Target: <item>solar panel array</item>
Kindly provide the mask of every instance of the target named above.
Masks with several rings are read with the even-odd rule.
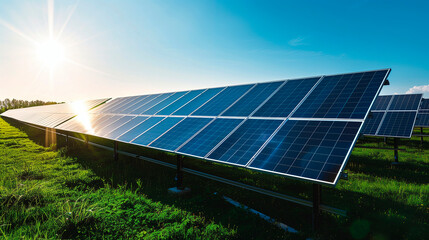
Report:
[[[88,134],[156,149],[249,168],[335,186],[339,175],[347,160],[363,123],[390,70],[383,70],[297,79],[177,92],[117,98],[90,111],[86,114],[82,114],[58,126],[57,129]]]
[[[415,125],[417,127],[429,127],[429,99],[422,99],[422,101],[419,109],[418,112]]]
[[[9,110],[3,113],[2,116],[12,118],[24,122],[41,126],[45,127],[52,128],[64,122],[81,113],[86,112],[95,107],[107,101],[109,99],[99,99],[95,100],[81,101],[70,103],[66,103],[50,105],[38,106],[26,108],[16,109]]]
[[[371,110],[371,112],[364,125],[362,132],[362,134],[369,136],[398,137],[396,138],[410,138],[416,121],[417,112],[419,108],[422,98],[422,94],[406,94],[402,95],[391,95],[379,96],[376,100]]]

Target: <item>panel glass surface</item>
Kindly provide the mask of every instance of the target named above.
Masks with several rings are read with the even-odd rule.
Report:
[[[141,114],[167,98],[173,94],[174,93],[163,93],[165,94],[161,94],[157,97],[143,105],[138,105],[141,106],[137,108],[131,112],[129,113],[132,114]]]
[[[115,139],[126,132],[140,124],[142,122],[149,118],[149,117],[138,116],[127,122],[116,129],[102,136],[104,137],[112,139]]]
[[[122,135],[117,138],[118,140],[126,142],[130,142],[137,137],[152,127],[159,122],[165,118],[163,117],[151,117],[141,123]]]
[[[219,118],[211,123],[181,148],[177,151],[179,152],[196,156],[202,157],[206,156],[209,152],[235,128],[244,120],[240,119],[223,119]]]
[[[285,174],[291,176],[301,177],[333,183],[339,173],[341,167],[344,162],[361,125],[360,122],[311,121],[299,121],[289,120],[264,148],[250,165],[251,168]]]
[[[385,96],[378,96],[376,100],[373,105],[371,110],[386,110],[392,98],[392,95],[389,95]]]
[[[224,89],[226,88],[224,87],[220,87],[222,88],[216,88],[208,89],[200,95],[191,101],[187,103],[172,114],[173,115],[188,115],[195,111],[198,108],[217,94]]]
[[[166,107],[157,113],[155,114],[158,115],[169,115],[171,114],[179,108],[181,107],[196,97],[200,94],[206,90],[195,90],[188,92],[188,93],[176,101]]]
[[[113,121],[108,125],[98,130],[96,134],[99,136],[103,136],[108,133],[114,130],[120,126],[134,118],[133,116],[117,116],[120,117],[116,119],[116,120],[112,118]]]
[[[142,113],[142,115],[152,115],[156,113],[168,105],[172,103],[187,93],[187,91],[185,92],[177,92],[167,98],[161,102],[157,104],[151,108]]]
[[[263,83],[257,85],[249,92],[245,95],[230,108],[226,112],[221,115],[226,116],[248,116],[268,98],[284,81],[279,82]]]
[[[292,116],[296,118],[341,118],[364,119],[367,112],[373,100],[376,96],[388,72],[387,70],[383,70],[379,71],[329,76],[325,76],[314,90]]]
[[[104,128],[109,126],[118,120],[123,116],[120,115],[110,115],[110,117],[104,120],[92,125],[92,129],[93,133],[91,134],[95,134],[97,135],[101,133]]]
[[[166,132],[168,130],[181,121],[184,118],[178,117],[171,117],[169,118],[165,118],[165,119],[154,126],[138,137],[134,140],[131,142],[133,143],[141,145],[146,146]]]
[[[414,122],[416,117],[417,112],[387,112],[382,124],[377,134],[377,135],[382,136],[391,136],[406,137],[410,137],[414,126]]]
[[[393,98],[392,102],[389,107],[389,110],[418,110],[422,96],[421,94],[408,94],[406,95],[394,95]]]
[[[121,110],[122,110],[124,106],[128,106],[133,103],[137,102],[139,98],[139,96],[131,96],[133,97],[128,97],[124,99],[125,100],[119,103],[114,106],[108,106],[110,107],[105,109],[104,108],[103,113],[117,113]]]
[[[270,120],[248,119],[218,147],[207,157],[210,159],[241,165],[246,165],[252,157],[272,134],[282,122],[281,120]]]
[[[254,84],[250,85],[244,85],[240,86],[228,87],[197,110],[191,115],[206,116],[217,116],[220,114],[250,89]]]
[[[418,113],[417,116],[416,123],[415,121],[415,126],[422,127],[429,127],[429,113],[425,114],[427,113]]]
[[[318,78],[313,78],[298,80],[293,80],[287,81],[285,85],[283,85],[280,90],[266,102],[253,116],[260,117],[287,117],[301,101],[305,96],[317,82],[321,78],[317,77]]]
[[[420,110],[429,110],[429,99],[422,99],[421,105],[420,106]]]
[[[147,95],[142,95],[144,96],[139,96],[135,97],[130,101],[127,102],[127,103],[115,108],[110,111],[110,113],[120,113],[124,112],[126,113],[131,111],[135,109],[137,105],[138,106],[141,106],[149,96]]]
[[[383,117],[385,113],[383,112],[373,112],[369,114],[362,129],[362,134],[367,135],[375,135]]]
[[[168,150],[173,151],[179,147],[186,141],[214,119],[208,118],[186,118],[155,141],[148,146],[150,146]]]
[[[159,98],[160,94],[151,94],[153,95],[146,96],[142,96],[142,98],[136,101],[133,101],[130,105],[125,108],[121,108],[121,110],[117,113],[126,114],[130,114],[135,110],[139,108],[144,106],[152,101],[154,101],[158,96]]]

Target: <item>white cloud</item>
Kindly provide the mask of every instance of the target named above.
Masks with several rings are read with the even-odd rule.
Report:
[[[292,39],[287,43],[292,46],[296,46],[305,45],[304,40],[306,39],[302,37],[298,37],[293,39]]]
[[[418,93],[425,93],[425,92],[429,93],[429,85],[425,85],[421,86],[415,86],[411,88],[406,92],[407,94]]]

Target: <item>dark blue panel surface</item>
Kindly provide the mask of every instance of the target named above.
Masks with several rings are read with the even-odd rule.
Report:
[[[356,122],[314,121],[299,121],[289,120],[265,147],[250,165],[253,168],[281,173],[293,176],[303,177],[333,183],[339,173],[341,166],[344,162],[360,127],[362,123]]]
[[[187,91],[185,92],[177,92],[167,98],[161,102],[157,104],[151,108],[142,113],[142,115],[152,115],[156,113],[162,109],[175,101],[187,93]]]
[[[422,96],[421,94],[408,94],[406,95],[394,95],[393,98],[392,102],[389,107],[389,110],[418,110]]]
[[[98,135],[96,136],[103,136],[108,133],[112,131],[129,121],[133,118],[135,117],[131,116],[124,116],[118,115],[119,119],[116,120],[111,122],[111,124],[107,125],[104,127],[98,130],[96,134]]]
[[[244,120],[240,119],[224,119],[218,118],[207,126],[206,128],[199,133],[192,139],[186,144],[177,151],[179,152],[196,156],[203,157],[205,156],[222,140],[236,127]]]
[[[196,97],[204,91],[205,90],[195,90],[188,92],[188,93],[173,103],[163,109],[157,113],[155,114],[158,115],[169,115]]]
[[[148,98],[149,97],[151,97],[147,95],[143,95],[141,96],[133,97],[131,101],[127,101],[127,103],[126,104],[122,104],[118,107],[115,107],[110,110],[109,113],[119,113],[123,112],[127,113],[131,111],[136,108],[135,106],[139,107],[138,106],[140,105],[136,105]]]
[[[261,117],[287,117],[311,89],[317,82],[321,78],[308,78],[310,79],[294,80],[290,80],[273,96],[254,114],[254,116]]]
[[[112,139],[115,139],[129,130],[135,127],[142,122],[147,119],[148,119],[148,117],[138,116],[128,122],[119,127],[111,132],[104,135],[104,137]]]
[[[217,116],[221,113],[238,99],[252,87],[255,85],[253,84],[251,85],[244,85],[240,86],[228,87],[223,91],[213,98],[192,114],[192,115],[205,116]]]
[[[262,83],[257,85],[249,92],[224,113],[221,115],[226,116],[248,116],[259,106],[285,81],[279,81],[281,82]]]
[[[168,117],[170,118],[165,118],[165,119],[154,126],[138,137],[134,140],[131,142],[133,143],[146,146],[166,132],[168,130],[181,121],[184,118],[178,117]]]
[[[416,123],[415,121],[415,126],[422,127],[429,127],[429,113],[425,114],[427,113],[418,113],[417,116]]]
[[[272,134],[282,122],[281,120],[270,120],[248,119],[215,150],[207,158],[235,164],[242,165],[246,165],[252,157]]]
[[[163,117],[151,117],[133,128],[116,139],[126,142],[130,142],[141,134],[148,130],[148,129],[152,127],[159,122],[165,118]]]
[[[314,90],[292,116],[298,118],[341,118],[364,119],[367,112],[373,100],[376,96],[389,70],[377,71],[330,76],[325,76]]]
[[[420,106],[420,110],[429,110],[429,99],[422,99],[421,105]]]
[[[384,115],[384,112],[373,112],[371,113],[370,113],[365,121],[364,125],[362,129],[362,134],[367,135],[375,135],[377,130],[380,125],[382,119]]]
[[[138,104],[137,108],[130,112],[130,114],[141,114],[152,107],[159,103],[174,93],[163,93],[165,94],[160,94],[160,95],[147,102],[146,102],[143,104]]]
[[[208,89],[200,95],[191,101],[187,103],[172,114],[173,115],[188,115],[195,111],[198,108],[209,100],[214,96],[224,89],[226,88],[224,87],[220,87],[222,88],[216,88]]]
[[[211,121],[214,119],[208,118],[186,118],[155,141],[150,144],[150,146],[168,150],[173,151],[179,147],[187,140],[200,130]]]
[[[377,135],[382,136],[410,137],[411,136],[417,112],[387,112],[382,124],[377,134]]]
[[[371,110],[386,110],[392,98],[392,95],[389,95],[385,96],[378,96],[376,100],[373,105]]]

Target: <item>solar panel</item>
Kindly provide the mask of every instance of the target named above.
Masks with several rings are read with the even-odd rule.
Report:
[[[44,127],[52,128],[64,122],[80,113],[89,111],[91,109],[105,102],[110,99],[100,99],[83,101],[79,101],[70,103],[66,103],[50,105],[32,107],[16,109],[9,110],[2,114],[2,116],[7,117],[13,118],[20,121]]]
[[[417,116],[415,124],[416,127],[429,127],[429,113],[418,113]]]
[[[384,96],[378,96],[371,110],[386,110],[393,96],[394,95],[388,95]]]
[[[288,81],[283,85],[279,91],[266,102],[253,116],[260,117],[287,117],[298,104],[317,82],[321,78],[308,78],[310,79],[305,79]]]
[[[422,99],[421,105],[420,106],[419,111],[429,111],[429,99]]]
[[[249,165],[250,168],[283,174],[287,176],[292,176],[311,179],[316,179],[330,182],[334,182],[338,175],[339,170],[344,162],[344,158],[349,152],[361,125],[361,122],[311,121],[297,121],[291,120],[286,122],[273,138],[255,159]]]
[[[170,152],[174,152],[207,160],[245,167],[330,185],[335,185],[371,107],[374,103],[390,70],[384,70],[287,80],[272,82],[157,94],[151,94],[114,99],[99,108],[80,115],[58,126],[57,129],[83,133]],[[51,113],[36,114],[30,118],[53,122],[55,118]],[[373,112],[374,121],[380,119],[381,114]],[[375,123],[370,126],[364,126],[372,131],[376,130]],[[388,107],[387,103],[379,103],[380,107]]]
[[[297,118],[337,118],[364,119],[372,103],[373,99],[372,97],[378,94],[380,87],[378,84],[381,78],[385,76],[387,71],[374,71],[370,72],[356,73],[340,75],[328,76],[324,77],[314,90],[305,100],[292,117]]]
[[[415,122],[418,109],[422,98],[422,94],[406,94],[404,95],[393,95],[379,96],[371,109],[370,117],[368,117],[364,125],[362,132],[363,135],[372,136],[388,137],[407,138],[411,137]]]
[[[377,133],[378,136],[395,137],[405,137],[410,138],[413,130],[417,112],[412,112],[387,112],[384,120],[380,127],[379,131]]]

